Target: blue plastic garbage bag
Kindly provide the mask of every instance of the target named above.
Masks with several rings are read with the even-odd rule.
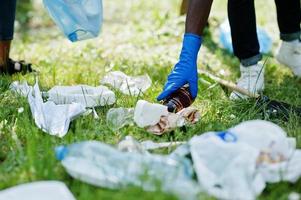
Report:
[[[102,0],[43,0],[44,4],[50,15],[54,21],[69,40],[73,42],[86,39],[93,38],[98,36],[100,31],[103,19],[102,12],[103,14]]]
[[[231,36],[231,32],[229,22],[230,21],[226,20],[220,25],[219,30],[219,38],[221,46],[226,49],[232,53],[233,53],[232,40]],[[272,45],[272,40],[271,38],[265,30],[259,27],[258,29],[257,27],[257,33],[260,46],[260,52],[263,53],[268,53],[271,51]]]

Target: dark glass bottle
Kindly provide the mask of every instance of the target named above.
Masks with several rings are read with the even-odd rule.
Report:
[[[162,103],[167,106],[169,112],[174,112],[174,113],[178,112],[183,109],[190,106],[194,101],[194,100],[191,95],[189,89],[189,85],[186,84],[181,88],[175,92],[168,98]]]

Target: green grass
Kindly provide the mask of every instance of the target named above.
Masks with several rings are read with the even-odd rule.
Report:
[[[87,84],[95,86],[99,84],[99,80],[110,70],[119,70],[132,75],[149,74],[154,84],[143,96],[137,97],[125,96],[116,91],[117,101],[114,107],[133,107],[139,98],[154,102],[159,93],[172,66],[176,63],[181,44],[181,38],[184,28],[184,17],[178,17],[179,0],[152,1],[142,0],[116,0],[114,1],[105,1],[105,19],[102,34],[96,39],[72,44],[65,39],[48,17],[37,0],[34,6],[35,10],[31,25],[32,29],[26,32],[19,30],[13,43],[12,58],[25,60],[34,63],[36,69],[40,72],[39,77],[41,90],[46,90],[56,85],[64,85]],[[174,198],[161,192],[145,192],[138,188],[132,188],[116,191],[94,187],[70,178],[60,164],[55,158],[53,150],[55,146],[86,140],[96,140],[111,144],[115,144],[127,135],[131,135],[140,140],[150,139],[155,141],[188,140],[194,135],[213,130],[223,130],[246,120],[262,118],[255,107],[253,101],[231,102],[227,97],[229,93],[205,77],[201,77],[211,84],[200,83],[199,95],[194,105],[202,112],[202,118],[200,122],[185,132],[177,130],[172,134],[166,134],[161,137],[155,136],[135,126],[127,127],[115,132],[110,131],[105,122],[105,115],[108,107],[97,109],[100,119],[96,120],[91,116],[81,117],[72,122],[68,134],[62,139],[47,135],[36,127],[32,118],[26,99],[18,96],[8,90],[9,83],[14,80],[26,80],[30,83],[34,84],[34,76],[29,74],[24,76],[0,77],[0,189],[8,188],[17,184],[39,180],[61,180],[65,182],[77,198],[82,200],[89,199],[170,199]],[[222,69],[226,72],[225,78],[234,81],[239,75],[238,67],[239,63],[236,58],[217,47],[215,33],[217,24],[226,16],[226,7],[224,0],[218,0],[214,3],[210,28],[213,38],[207,36],[199,57],[199,67],[209,66],[217,75]],[[266,88],[264,93],[272,98],[288,102],[296,105],[301,104],[301,88],[300,81],[293,77],[291,72],[278,64],[272,56],[266,66]],[[270,11],[272,3],[258,2],[258,23],[265,26],[274,39],[276,48],[278,41],[275,13]],[[294,184],[282,183],[269,185],[259,199],[287,199],[288,194],[293,191],[301,191],[301,181]],[[301,125],[300,118],[293,117],[287,122],[277,119],[267,119],[276,123],[286,130],[289,136],[296,137],[299,149],[301,145]],[[17,113],[20,106],[26,110],[22,113]]]

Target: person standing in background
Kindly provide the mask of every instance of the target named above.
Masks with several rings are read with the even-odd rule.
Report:
[[[9,56],[10,52],[11,42],[13,40],[14,30],[14,24],[16,9],[16,0],[3,0],[1,1],[0,12],[0,75],[3,74],[9,74],[11,75],[15,73],[22,72],[24,73],[32,71],[31,66],[31,64],[27,64],[23,61],[13,61]]]
[[[264,89],[264,70],[263,66],[259,61],[263,58],[259,51],[259,44],[257,36],[254,0],[228,0],[228,13],[233,44],[234,54],[240,59],[240,66],[241,76],[236,85],[253,93],[258,93]],[[196,98],[198,91],[198,82],[197,61],[198,53],[202,43],[202,39],[203,31],[207,22],[213,0],[190,0],[189,3],[186,21],[186,25],[182,48],[178,62],[174,67],[167,80],[162,93],[157,98],[158,101],[165,100],[175,92],[188,83],[190,93],[192,98]],[[301,77],[301,53],[300,30],[300,0],[275,0],[277,11],[277,18],[280,31],[280,38],[282,41],[278,53],[276,57],[279,62],[289,67],[297,77]],[[230,99],[246,98],[248,97],[233,91]]]

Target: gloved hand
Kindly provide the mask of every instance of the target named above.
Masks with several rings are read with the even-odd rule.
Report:
[[[197,62],[197,58],[200,47],[202,43],[202,38],[199,36],[194,34],[186,33],[183,40],[183,45],[179,60],[170,74],[162,92],[157,98],[158,102],[167,98],[173,93],[183,86],[188,83],[189,85],[190,92],[193,98],[197,97],[198,87],[198,81]]]

